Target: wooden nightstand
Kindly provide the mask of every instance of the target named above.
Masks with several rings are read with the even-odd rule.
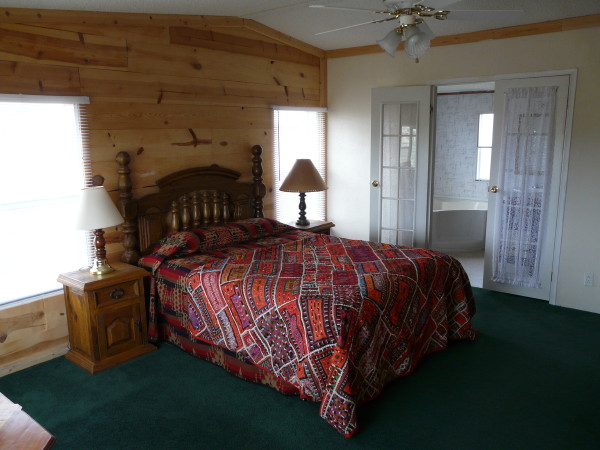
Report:
[[[291,226],[301,230],[313,232],[314,233],[325,234],[329,235],[331,228],[335,226],[335,224],[331,222],[322,221],[316,220],[311,220],[309,226],[302,226],[296,225],[295,221],[287,224]]]
[[[61,274],[57,280],[63,284],[69,332],[70,350],[66,353],[66,358],[93,374],[133,358],[157,350],[154,346],[148,343],[143,278],[150,274],[144,269],[122,263],[111,264],[116,271],[100,276],[93,276],[87,269]]]

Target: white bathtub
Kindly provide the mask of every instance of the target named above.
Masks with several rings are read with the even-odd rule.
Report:
[[[431,249],[447,252],[476,251],[484,249],[487,215],[487,202],[483,201],[437,197],[433,200],[433,209],[431,219]]]

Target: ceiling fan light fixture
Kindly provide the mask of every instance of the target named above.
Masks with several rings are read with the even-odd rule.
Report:
[[[405,51],[410,58],[415,59],[418,63],[419,58],[423,56],[427,51],[430,47],[430,40],[426,33],[421,30],[417,27],[411,27],[404,32],[406,39],[404,46]]]
[[[391,56],[394,56],[396,50],[399,45],[404,39],[403,28],[397,28],[392,30],[382,39],[376,41],[379,46],[387,53]]]

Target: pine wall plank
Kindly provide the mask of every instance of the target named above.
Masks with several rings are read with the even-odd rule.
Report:
[[[0,8],[0,94],[89,96],[91,105],[87,106],[93,175],[101,175],[113,199],[117,199],[116,153],[123,151],[130,152],[134,197],[156,191],[155,180],[180,169],[216,164],[239,171],[244,182],[252,179],[250,147],[256,144],[263,146],[264,182],[267,188],[265,212],[272,215],[273,202],[272,139],[272,105],[307,106],[325,106],[325,52],[250,20],[232,17],[135,14]],[[29,304],[0,309],[0,376],[54,356],[64,354],[68,334],[61,295]],[[105,230],[109,260],[118,259],[122,250],[122,234],[118,227]]]
[[[271,139],[272,131],[271,105],[323,106],[324,52],[247,19],[226,17],[132,14],[2,8],[0,12],[0,93],[90,96],[88,122],[92,134],[92,172],[104,175],[108,188],[115,188],[114,157],[118,151],[129,151],[133,157],[132,164],[135,196],[152,189],[153,175],[164,176],[166,171],[217,163],[239,170],[246,179],[251,178],[249,147],[259,143],[265,150],[265,180],[268,192],[265,203],[269,209],[272,205]],[[108,257],[118,258],[118,247]]]
[[[22,304],[0,310],[0,376],[22,369],[54,357],[66,354],[68,343],[65,306],[63,295],[57,295],[39,301]]]

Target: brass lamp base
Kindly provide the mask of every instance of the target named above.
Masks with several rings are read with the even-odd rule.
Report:
[[[93,275],[101,275],[109,273],[115,270],[109,265],[106,255],[104,233],[105,232],[101,229],[94,230],[95,240],[96,254],[94,258],[90,272]]]
[[[103,275],[114,271],[115,269],[111,267],[106,259],[102,259],[94,258],[92,266],[90,269],[90,273],[93,275]]]

